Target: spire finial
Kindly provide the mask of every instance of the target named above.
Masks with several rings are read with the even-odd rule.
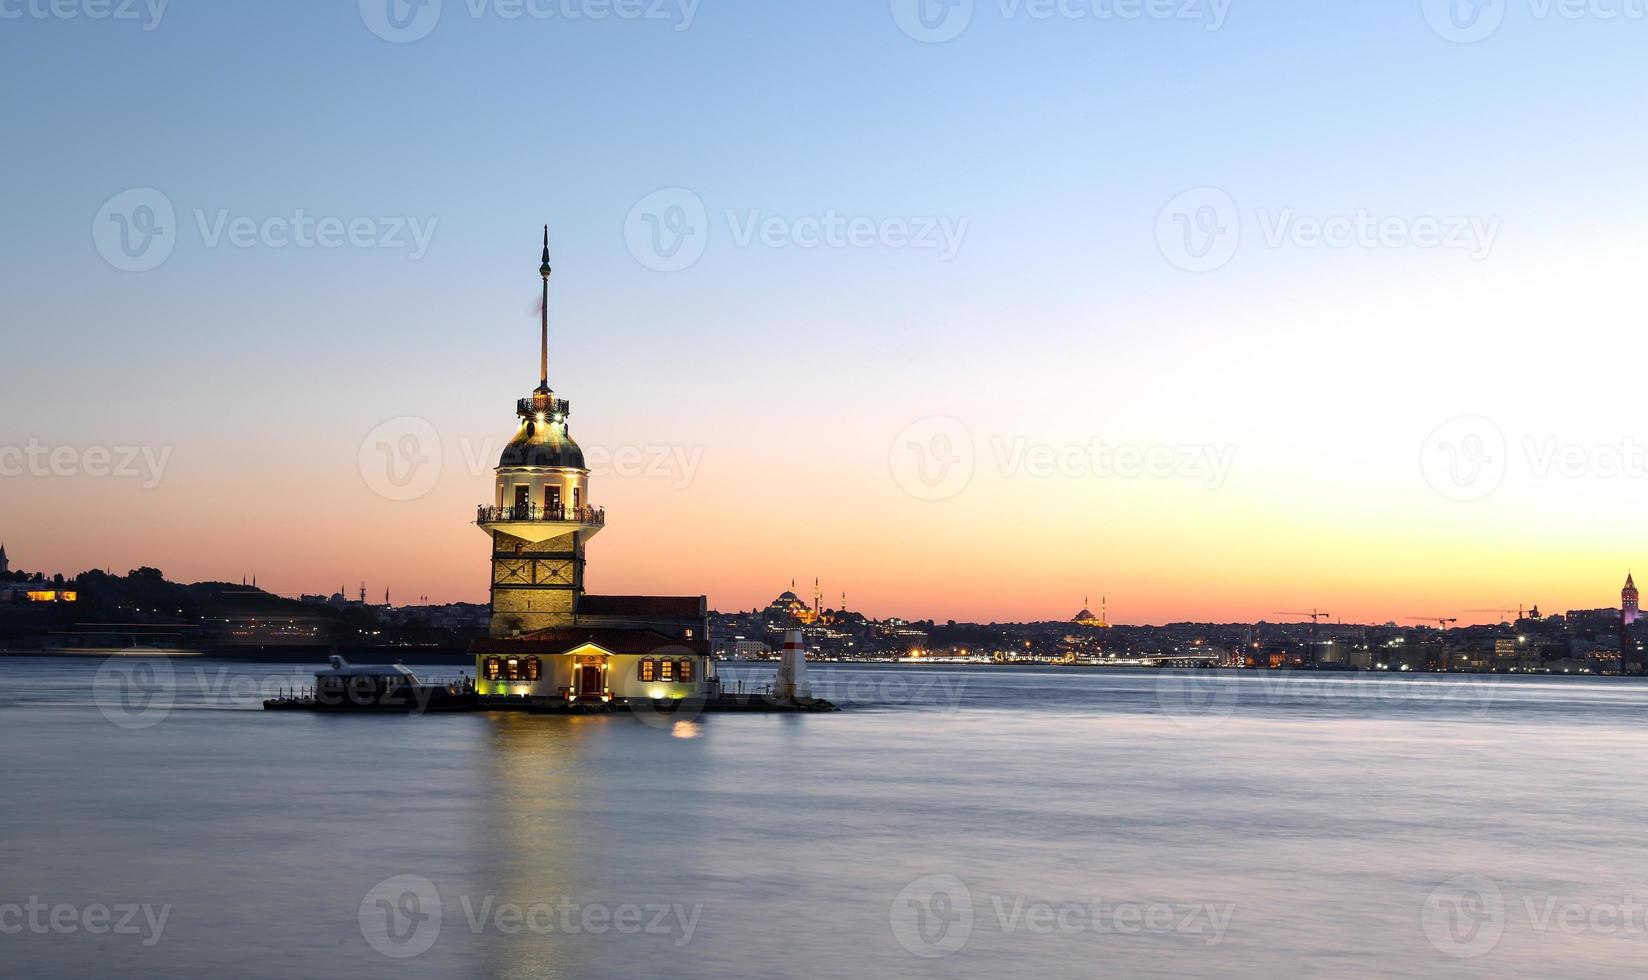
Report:
[[[547,223],[544,227],[542,259],[539,272],[542,278],[541,327],[540,385],[538,390],[546,393],[550,390],[547,382],[548,368],[548,286],[551,273]]]

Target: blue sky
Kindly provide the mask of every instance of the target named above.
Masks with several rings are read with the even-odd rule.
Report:
[[[735,502],[760,516],[728,542],[748,565],[726,585],[730,606],[758,596],[753,583],[826,569],[851,578],[856,558],[819,513],[879,495],[890,441],[909,420],[938,415],[1054,443],[1113,433],[1134,441],[1240,445],[1248,482],[1197,509],[1214,528],[1234,499],[1288,499],[1292,511],[1366,492],[1367,503],[1321,520],[1381,522],[1383,491],[1417,494],[1399,519],[1417,535],[1462,521],[1418,481],[1411,458],[1430,427],[1465,412],[1588,445],[1624,439],[1638,404],[1630,358],[1641,310],[1635,255],[1643,217],[1640,61],[1648,20],[1605,0],[1565,18],[1536,0],[1503,1],[1503,25],[1479,43],[1451,43],[1429,26],[1420,0],[1309,5],[1233,1],[1216,31],[1202,2],[1191,20],[1097,16],[1115,4],[1071,4],[1043,20],[1004,0],[978,0],[960,37],[928,44],[899,29],[893,3],[715,3],[656,6],[665,19],[566,19],[602,0],[556,0],[554,16],[505,19],[494,2],[445,0],[432,32],[408,44],[374,35],[370,4],[170,2],[157,22],[52,15],[48,6],[4,0],[0,25],[6,152],[4,443],[175,445],[172,477],[147,495],[49,480],[0,485],[18,514],[83,495],[95,503],[85,536],[58,542],[65,566],[129,562],[160,549],[200,577],[239,561],[223,514],[185,552],[166,537],[214,497],[304,499],[370,512],[352,461],[364,434],[388,417],[427,417],[448,440],[509,429],[509,405],[535,382],[533,311],[538,226],[550,223],[556,258],[553,372],[584,439],[700,446],[723,464],[660,506],[653,486],[611,487],[620,500],[705,525]],[[1266,223],[1362,211],[1399,221],[1493,219],[1499,230],[1485,259],[1442,248],[1266,246]],[[282,221],[300,211],[317,218],[419,223],[432,229],[427,249],[212,244],[202,230],[218,220]],[[1243,228],[1235,259],[1211,272],[1186,272],[1157,248],[1158,222],[1181,191],[1212,187],[1229,195]],[[880,241],[864,247],[738,244],[739,225],[776,217],[785,233],[826,214],[964,228],[954,256]],[[124,272],[103,258],[92,229],[107,201],[135,188],[157,189],[177,213],[175,248],[156,269]],[[628,245],[634,206],[659,188],[681,188],[703,204],[708,236],[701,258],[682,271],[657,272]],[[1463,515],[1481,527],[1541,523],[1576,499],[1629,500],[1641,483],[1533,483]],[[380,557],[356,539],[283,556],[294,590],[332,565],[389,578],[416,553]],[[397,540],[485,487],[485,473],[459,472],[425,503],[393,511],[376,533]],[[1035,487],[1053,522],[1078,526],[1123,504],[1083,484],[1068,494]],[[929,551],[973,517],[925,511],[887,520],[931,529],[904,544]],[[984,578],[935,587],[932,612],[969,589],[988,594]],[[612,531],[617,554],[640,562],[648,542]],[[1602,520],[1551,534],[1605,542]],[[475,548],[459,528],[436,554]],[[1011,485],[979,508],[1023,499]],[[809,519],[782,517],[792,496]],[[672,536],[688,554],[706,539]]]

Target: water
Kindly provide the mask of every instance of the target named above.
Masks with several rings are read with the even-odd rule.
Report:
[[[842,714],[653,720],[481,714],[413,718],[326,716],[256,710],[266,689],[304,682],[311,668],[177,660],[146,702],[121,694],[133,664],[0,657],[0,973],[19,976],[659,976],[1326,976],[1341,977],[1614,975],[1639,967],[1647,938],[1648,852],[1639,809],[1648,798],[1648,684],[1606,679],[1200,675],[1023,668],[815,667],[824,694],[851,704]],[[759,665],[722,667],[757,687],[769,674]]]

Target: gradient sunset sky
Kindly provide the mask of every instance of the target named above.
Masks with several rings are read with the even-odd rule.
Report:
[[[992,621],[1063,618],[1105,593],[1113,621],[1252,620],[1319,606],[1351,622],[1420,616],[1499,617],[1462,610],[1537,603],[1546,611],[1614,605],[1627,567],[1648,568],[1648,449],[1642,383],[1644,188],[1641,65],[1648,23],[1509,0],[1448,22],[1433,3],[1280,4],[1192,2],[1193,19],[1107,16],[1109,0],[1039,17],[1012,0],[911,13],[905,1],[641,4],[661,16],[589,18],[602,0],[557,0],[548,17],[507,18],[492,0],[446,0],[418,40],[384,29],[382,5],[170,2],[158,20],[0,19],[6,145],[1,449],[73,447],[72,473],[13,465],[0,479],[0,534],[16,565],[50,572],[154,564],[179,581],[241,578],[287,594],[367,585],[375,598],[486,601],[488,541],[472,523],[520,398],[537,383],[536,273],[542,224],[553,236],[551,384],[574,404],[570,429],[597,465],[591,492],[610,522],[589,548],[591,591],[706,594],[720,610],[763,605],[792,580],[873,615]],[[424,255],[382,240],[324,248],[213,236],[217,221],[287,219],[434,223]],[[122,201],[147,188],[173,208],[168,255],[154,268],[129,272],[108,255]],[[1228,471],[1128,475],[1091,463],[1093,443],[1228,461]],[[167,459],[158,479],[84,474],[87,448],[131,446]],[[1314,244],[1312,225],[1366,214],[1384,230],[1344,248]],[[414,500],[376,472],[408,447],[434,471]],[[809,219],[869,218],[868,241],[811,245]],[[898,225],[950,228],[954,249],[905,244]],[[694,231],[685,253],[648,251],[654,228]],[[1211,227],[1217,267],[1196,272]]]

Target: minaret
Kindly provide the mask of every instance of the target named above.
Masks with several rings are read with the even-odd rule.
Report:
[[[518,430],[504,450],[497,466],[494,503],[477,508],[477,523],[492,538],[491,636],[498,637],[573,625],[584,583],[585,545],[605,524],[604,510],[589,505],[588,472],[581,450],[568,433],[569,402],[555,397],[548,379],[548,287],[551,271],[546,225],[539,271],[542,284],[539,384],[530,397],[517,401]]]
[[[0,542],[0,574],[9,573],[9,560],[3,542]]]
[[[821,590],[818,577],[815,577],[814,604],[814,613],[815,619],[822,619]]]

